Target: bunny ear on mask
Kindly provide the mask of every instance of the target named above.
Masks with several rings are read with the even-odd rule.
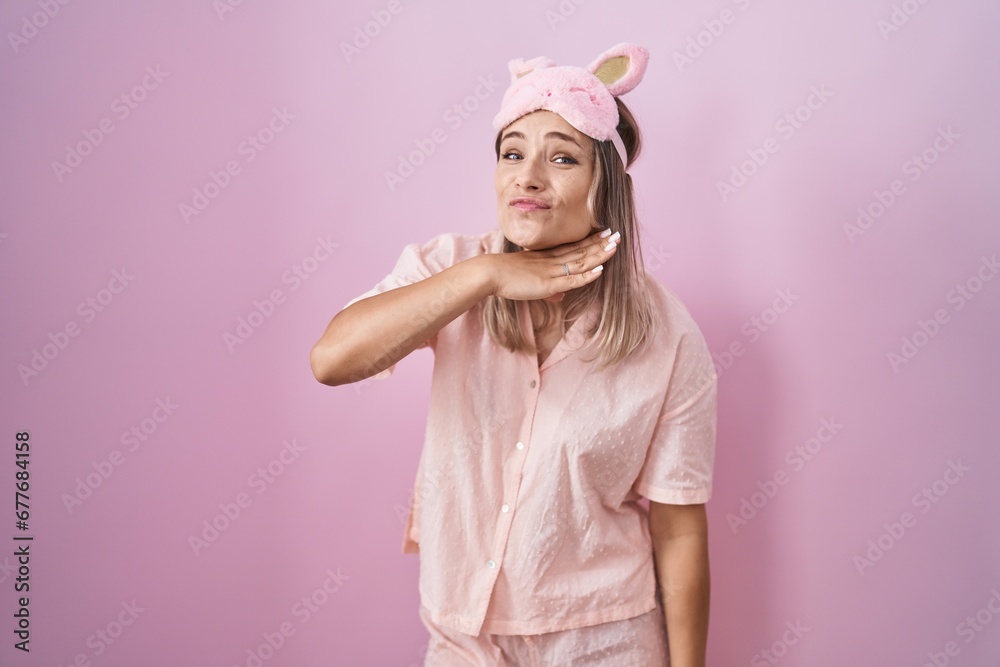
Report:
[[[647,49],[639,45],[622,42],[603,52],[586,68],[605,84],[613,97],[617,97],[634,89],[642,79],[648,62],[649,54]]]
[[[555,63],[550,59],[544,56],[539,56],[526,61],[522,58],[513,59],[509,61],[508,66],[511,76],[511,83],[524,76],[538,69],[555,66]]]

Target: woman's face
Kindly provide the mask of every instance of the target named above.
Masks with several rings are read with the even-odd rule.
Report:
[[[547,110],[538,110],[519,118],[504,129],[500,146],[500,155],[495,174],[499,224],[506,238],[525,249],[538,250],[580,240],[588,236],[596,225],[587,205],[595,169],[593,140],[575,129],[559,115]],[[526,198],[538,202],[517,204],[517,198]]]

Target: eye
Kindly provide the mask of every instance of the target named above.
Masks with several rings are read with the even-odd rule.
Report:
[[[577,160],[569,156],[561,155],[553,159],[558,160],[566,160],[566,162],[559,162],[559,164],[578,164]],[[508,151],[501,154],[501,158],[507,159],[511,156],[522,157],[514,151]]]

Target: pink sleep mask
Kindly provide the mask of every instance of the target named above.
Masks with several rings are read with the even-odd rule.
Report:
[[[558,66],[549,58],[541,56],[525,61],[519,57],[508,62],[512,83],[503,96],[500,110],[493,119],[493,127],[499,131],[522,116],[537,110],[544,109],[557,113],[578,131],[594,139],[613,142],[625,169],[628,165],[626,149],[617,129],[619,114],[615,98],[632,90],[642,80],[648,60],[648,51],[643,46],[622,42],[603,52],[586,68],[571,66]]]

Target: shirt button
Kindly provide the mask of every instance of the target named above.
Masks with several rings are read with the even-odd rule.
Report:
[[[533,379],[530,383],[530,387],[532,388],[536,387],[537,382],[534,380]]]
[[[521,450],[525,447],[524,446],[522,442],[518,442],[515,447],[519,450]]]
[[[502,505],[502,511],[504,512],[508,512],[509,510],[509,505],[505,503],[505,504]]]
[[[488,565],[490,568],[494,568],[495,566],[496,565],[494,560],[490,560],[488,561]]]

